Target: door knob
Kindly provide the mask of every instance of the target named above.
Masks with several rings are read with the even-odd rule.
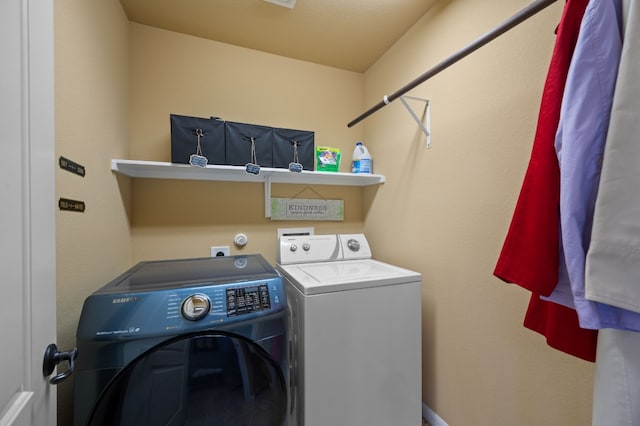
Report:
[[[74,362],[77,355],[77,348],[64,352],[59,352],[56,344],[53,343],[48,345],[45,351],[43,362],[43,376],[46,377],[50,376],[53,372],[56,365],[64,361],[69,362],[69,368],[65,371],[54,376],[49,379],[49,384],[56,385],[69,377],[74,372]]]

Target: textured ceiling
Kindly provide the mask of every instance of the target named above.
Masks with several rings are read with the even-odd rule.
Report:
[[[292,58],[363,73],[409,29],[439,0],[297,0],[295,7],[291,9],[260,0],[120,0],[130,21]]]

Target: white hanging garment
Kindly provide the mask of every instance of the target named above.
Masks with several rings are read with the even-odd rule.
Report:
[[[640,0],[623,0],[624,40],[605,151],[590,246],[587,256],[585,284],[585,298],[640,313],[640,199],[637,195],[640,184],[640,92],[640,63],[637,59],[640,54]],[[625,425],[640,425],[640,332],[605,328],[599,331],[595,371],[592,425],[596,426]]]
[[[632,331],[613,329],[601,329],[598,336],[594,388],[592,426],[640,426],[640,333]]]
[[[628,0],[622,3],[629,5],[622,52],[604,156],[590,246],[586,261],[585,295],[588,299],[640,313],[640,198],[638,194],[640,183],[640,71],[640,1]]]

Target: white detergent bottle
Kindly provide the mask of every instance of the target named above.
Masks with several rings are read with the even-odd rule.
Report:
[[[361,142],[357,142],[353,153],[352,162],[352,173],[357,173],[361,174],[368,173],[372,173],[372,157],[369,152],[367,148]]]

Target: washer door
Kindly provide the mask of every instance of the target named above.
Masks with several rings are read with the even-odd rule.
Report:
[[[284,424],[287,408],[287,398],[285,380],[282,370],[266,351],[255,343],[236,335],[219,332],[212,332],[178,337],[162,343],[147,351],[129,364],[112,379],[96,402],[89,421],[88,425],[154,425],[186,425],[279,426]]]

